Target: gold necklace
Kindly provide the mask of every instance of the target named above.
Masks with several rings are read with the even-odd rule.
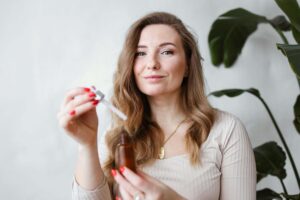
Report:
[[[165,158],[165,151],[164,146],[168,141],[176,132],[177,130],[180,126],[182,124],[188,119],[186,118],[180,122],[176,127],[174,131],[170,134],[164,142],[161,148],[160,147],[159,159],[161,159],[161,160]]]

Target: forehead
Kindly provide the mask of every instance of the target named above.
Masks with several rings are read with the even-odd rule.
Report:
[[[174,29],[170,26],[162,24],[156,24],[152,25],[149,25],[144,28],[141,33],[139,41],[139,45],[152,45],[168,42],[176,44],[180,44],[181,42],[180,36],[175,29]]]

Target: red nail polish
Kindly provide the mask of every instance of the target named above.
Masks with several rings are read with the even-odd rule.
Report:
[[[113,176],[116,176],[117,172],[116,174],[116,170],[112,169],[111,172]]]
[[[125,167],[123,166],[122,165],[119,169],[119,170],[123,175],[124,170],[125,172]]]
[[[116,197],[115,199],[117,200],[121,200],[121,198],[117,196]]]
[[[91,92],[87,95],[90,97],[95,97],[97,95],[95,93]]]
[[[99,102],[99,100],[93,100],[92,104],[95,105],[97,105]]]
[[[73,110],[72,111],[68,113],[72,116],[76,114],[76,112],[77,111]]]
[[[85,93],[86,92],[90,92],[90,88],[84,88]]]

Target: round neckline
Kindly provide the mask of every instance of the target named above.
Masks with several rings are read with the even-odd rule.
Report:
[[[188,156],[188,153],[186,153],[182,154],[176,155],[162,159],[158,159],[160,158],[156,159],[156,161],[162,161],[169,160],[177,158],[185,157]]]

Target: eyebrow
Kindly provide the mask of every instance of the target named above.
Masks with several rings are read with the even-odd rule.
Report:
[[[166,45],[171,45],[175,47],[177,46],[173,43],[169,42],[165,42],[161,44],[160,43],[159,47],[168,46]],[[147,48],[147,46],[145,45],[138,45],[137,48]]]

